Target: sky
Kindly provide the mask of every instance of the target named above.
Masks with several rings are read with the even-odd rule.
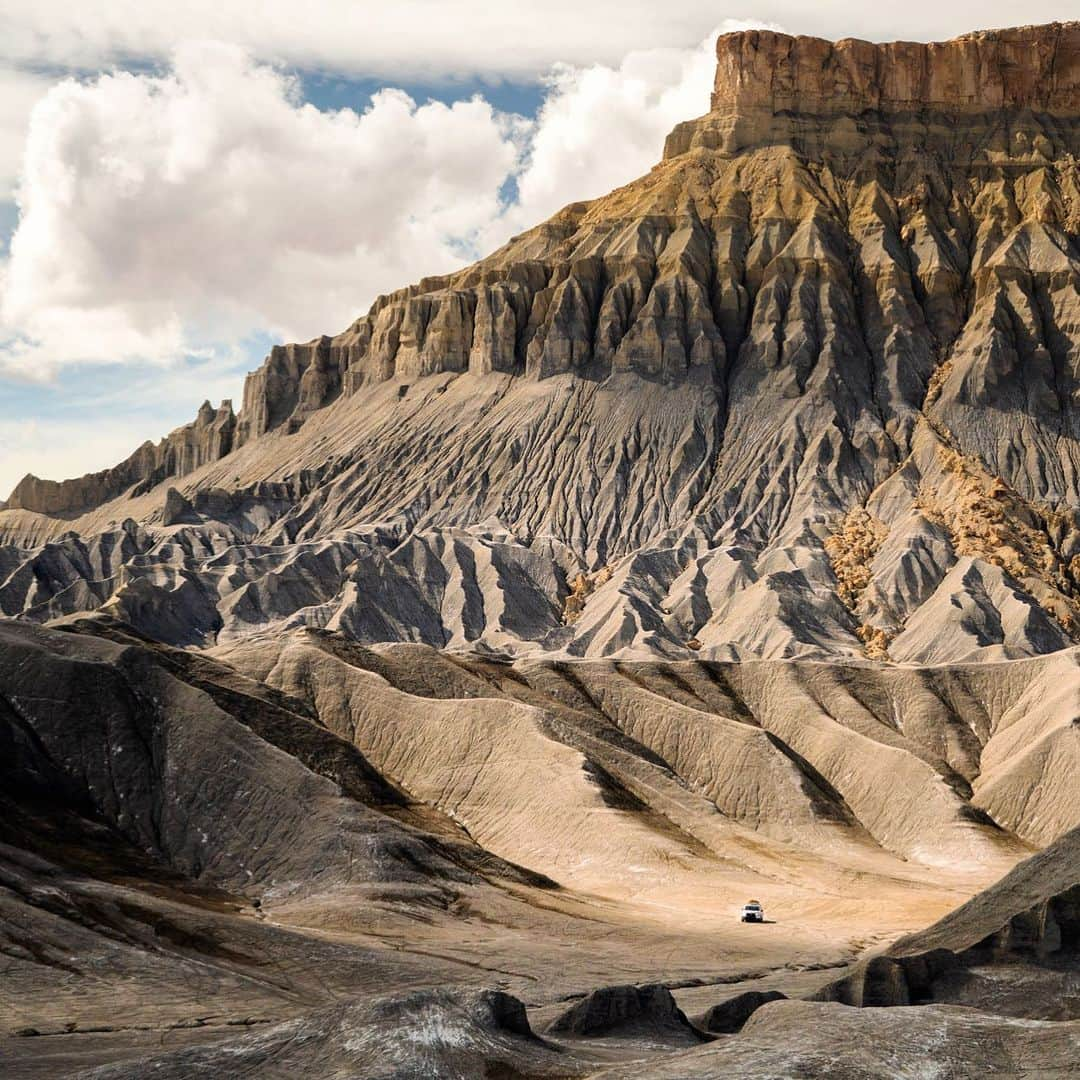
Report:
[[[936,40],[974,29],[1076,17],[1076,0],[1016,4],[993,1],[879,5],[837,0],[675,0],[543,0],[379,0],[97,0],[4,0],[0,5],[0,499],[28,472],[55,480],[106,467],[192,417],[203,399],[240,398],[244,373],[258,366],[271,344],[341,331],[381,293],[466,264],[573,201],[599,195],[649,170],[674,124],[707,111],[716,34],[757,25],[834,38]]]

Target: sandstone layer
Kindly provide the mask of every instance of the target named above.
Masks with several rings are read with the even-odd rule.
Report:
[[[762,108],[774,113],[784,111],[814,114],[859,113],[865,110],[977,112],[1017,109],[1068,115],[1080,112],[1080,44],[1074,24],[1057,24],[972,33],[939,43],[893,42],[882,44],[850,39],[834,42],[764,30],[722,35],[717,44],[718,62],[711,105],[714,111]]]
[[[1080,794],[1080,23],[975,34],[940,45],[835,43],[755,31],[721,37],[711,112],[676,128],[650,174],[594,202],[574,204],[471,267],[382,296],[343,333],[276,348],[247,382],[238,416],[227,402],[103,473],[62,483],[26,478],[0,513],[0,1055],[11,1077],[233,1075],[528,1076],[1065,1075],[1079,1052],[1077,848]],[[765,904],[766,922],[742,926],[737,913],[750,896]]]
[[[59,484],[27,478],[0,515],[0,609],[35,621],[103,605],[165,640],[198,644],[233,639],[272,623],[341,627],[362,640],[413,639],[431,644],[591,655],[703,655],[858,657],[920,662],[1033,655],[1067,647],[1076,639],[1080,553],[1080,334],[1078,24],[970,35],[940,46],[832,43],[755,31],[721,37],[713,111],[673,132],[664,159],[649,175],[595,202],[574,204],[473,267],[383,296],[343,334],[277,348],[247,382],[240,417],[204,406],[197,421],[107,473]],[[179,604],[186,629],[170,628],[169,610]],[[582,574],[590,587],[563,610]]]
[[[58,518],[75,517],[125,493],[150,490],[166,478],[183,476],[210,462],[217,461],[232,450],[236,420],[230,401],[224,400],[216,411],[209,401],[204,401],[193,422],[176,429],[156,444],[147,441],[129,457],[115,467],[74,480],[55,482],[28,475],[16,487],[7,501],[7,509],[24,509]]]

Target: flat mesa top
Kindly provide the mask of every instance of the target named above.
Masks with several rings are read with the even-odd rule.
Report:
[[[926,108],[961,111],[1026,108],[1063,115],[1080,115],[1080,21],[970,33],[942,43],[901,42],[876,43],[855,39],[831,41],[764,30],[741,31],[717,38],[717,68],[711,105],[714,111],[754,108],[820,113],[847,112],[860,109],[903,110]]]

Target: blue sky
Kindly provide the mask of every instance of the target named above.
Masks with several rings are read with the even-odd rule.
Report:
[[[448,102],[480,95],[501,112],[535,116],[543,100],[545,87],[535,79],[525,82],[496,79],[463,78],[424,82],[411,80],[389,81],[377,78],[347,77],[319,72],[298,71],[306,100],[323,111],[349,107],[361,112],[374,93],[390,85],[399,87],[420,103],[432,99]]]
[[[176,356],[167,368],[123,362],[71,365],[44,381],[0,372],[0,500],[29,467],[53,478],[109,466],[148,439],[156,440],[172,428],[189,421],[204,398],[232,397],[239,410],[244,374],[259,365],[278,337],[256,328],[230,342],[231,354],[208,363],[200,356]],[[361,114],[370,104],[372,95],[393,84],[419,103],[434,101],[453,103],[480,95],[499,111],[535,118],[546,89],[537,79],[523,82],[504,79],[456,78],[439,81],[395,81],[312,72],[282,66],[300,80],[304,101],[325,112],[349,108]],[[0,256],[6,255],[20,216],[13,197],[0,203]],[[116,68],[144,74],[155,71],[155,66],[128,64]],[[514,197],[513,179],[503,190],[504,198]],[[64,431],[71,433],[70,439],[56,445]],[[79,72],[77,77],[93,79],[94,72]],[[39,453],[24,455],[29,442]],[[68,73],[53,71],[46,74],[59,79]],[[330,332],[343,328],[336,325],[325,327]]]
[[[1034,0],[1021,13],[1003,0],[867,5],[847,0],[750,0],[740,3],[693,0],[662,6],[651,0],[522,0],[495,6],[484,0],[315,0],[299,9],[293,0],[101,0],[90,19],[67,0],[7,0],[0,16],[0,499],[26,471],[57,479],[107,466],[193,416],[202,399],[239,398],[243,374],[258,365],[272,343],[341,330],[381,292],[463,264],[576,199],[594,197],[648,170],[673,124],[707,110],[716,33],[759,25],[830,37],[938,39],[974,28],[1075,17],[1075,0]]]
[[[166,368],[122,362],[72,365],[43,380],[0,372],[0,499],[28,467],[34,467],[34,457],[24,457],[27,443],[42,451],[40,473],[54,477],[107,466],[148,438],[155,440],[167,431],[191,419],[203,398],[230,396],[239,409],[244,373],[258,366],[278,337],[257,328],[230,341],[230,354],[209,364],[201,356],[176,356]],[[304,101],[325,112],[348,109],[361,113],[370,106],[372,95],[393,84],[419,103],[464,101],[479,95],[501,112],[536,117],[546,91],[542,82],[458,77],[439,81],[388,80],[305,71],[284,65],[280,69],[297,76]],[[13,196],[0,204],[0,255],[6,255],[20,215]],[[140,74],[153,74],[157,65],[125,64],[112,68]],[[514,192],[512,178],[502,195],[512,199]],[[94,72],[78,71],[76,77],[93,80]],[[58,79],[69,73],[52,70],[44,74]],[[71,433],[70,439],[56,444],[64,431]],[[19,459],[16,468],[4,464]],[[70,445],[82,439],[84,447]]]

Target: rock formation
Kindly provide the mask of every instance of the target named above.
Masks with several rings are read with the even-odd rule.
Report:
[[[8,509],[21,509],[56,517],[75,517],[125,493],[152,489],[169,477],[181,477],[223,457],[232,450],[236,420],[230,401],[224,399],[216,411],[209,401],[204,401],[193,422],[176,429],[156,444],[146,442],[128,458],[115,467],[74,480],[59,482],[43,480],[29,474],[18,484],[6,504]]]
[[[705,1040],[705,1036],[695,1030],[665,986],[616,986],[599,988],[556,1018],[546,1029],[549,1034],[581,1038],[633,1038],[684,1046],[694,1046]]]
[[[507,994],[488,989],[467,991],[421,990],[328,1009],[254,1034],[231,1039],[225,1047],[199,1047],[94,1070],[94,1080],[136,1080],[150,1073],[165,1080],[182,1080],[198,1074],[219,1075],[225,1059],[234,1076],[249,1073],[284,1080],[297,1076],[376,1076],[405,1080],[418,1076],[462,1080],[485,1076],[527,1077],[531,1080],[568,1080],[591,1073],[586,1063],[540,1041],[531,1032],[522,1002]]]
[[[884,1007],[939,1002],[990,1006],[995,1013],[1021,1018],[1073,1019],[1075,1011],[1068,985],[1080,958],[1080,831],[1076,828],[934,926],[899,940],[882,955],[873,957],[844,978],[823,988],[817,997],[851,1005]]]
[[[741,1030],[747,1021],[758,1009],[772,1001],[785,1000],[785,995],[778,991],[746,991],[712,1007],[694,1020],[698,1028],[711,1034],[732,1034]]]
[[[471,268],[383,296],[343,334],[277,348],[247,382],[239,420],[226,404],[106,473],[61,484],[25,479],[0,515],[4,611],[37,619],[95,606],[96,592],[68,569],[42,576],[40,562],[73,530],[93,544],[131,517],[157,544],[113,581],[107,595],[151,632],[165,632],[153,598],[182,576],[204,634],[234,636],[276,621],[347,627],[364,640],[405,635],[439,646],[461,643],[586,655],[684,655],[690,641],[702,656],[852,656],[929,662],[1039,654],[1072,645],[1080,616],[1080,437],[1072,384],[1077,377],[1080,108],[1078,23],[971,35],[941,45],[832,43],[756,30],[721,37],[712,111],[672,132],[662,161],[649,175],[595,202],[574,204]],[[575,580],[605,571],[570,623],[559,615]],[[216,547],[227,540],[252,552],[217,582]],[[20,584],[29,563],[51,600],[43,608]],[[407,580],[384,594],[375,583],[404,570]],[[306,544],[323,553],[312,581]],[[178,515],[172,488],[198,512]],[[256,554],[286,545],[287,561]],[[268,482],[291,494],[263,496]]]
[[[711,111],[677,126],[652,172],[601,199],[572,205],[469,268],[382,296],[343,333],[276,348],[247,381],[238,417],[227,401],[104,473],[59,483],[27,477],[0,510],[0,1054],[10,1076],[217,1073],[503,1076],[934,1075],[1053,1074],[1080,1052],[1076,856],[1080,744],[1080,23],[982,33],[935,45],[820,41],[755,30],[721,37]],[[744,928],[735,914],[749,896],[761,897],[771,921]]]
[[[927,673],[843,665],[495,661],[400,644],[367,649],[338,634],[305,630],[209,653],[161,646],[100,615],[45,629],[12,621],[0,628],[0,1052],[11,1077],[55,1076],[102,1064],[102,1076],[226,1074],[240,1066],[272,1075],[417,1075],[622,1076],[628,1060],[651,1075],[696,1076],[811,1073],[828,1058],[862,1077],[923,1064],[927,1045],[946,1032],[956,1072],[1027,1059],[1048,1069],[1076,1051],[1077,839],[1071,731],[1054,729],[1060,657]],[[1031,850],[1016,837],[1061,838],[944,919],[851,966],[866,945],[940,917]],[[743,927],[736,903],[761,896],[771,922]],[[696,1029],[686,1018],[693,1002],[706,1008]]]
[[[894,42],[882,44],[850,39],[834,42],[761,30],[720,36],[717,45],[718,61],[712,101],[713,111],[763,109],[770,113],[856,114],[869,110],[884,112],[983,112],[1028,109],[1038,112],[1070,115],[1080,111],[1080,51],[1075,26],[1057,24],[971,33],[943,43]]]

